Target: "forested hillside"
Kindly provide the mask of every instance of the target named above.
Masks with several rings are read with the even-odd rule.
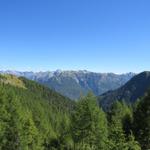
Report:
[[[18,150],[22,149],[23,150],[32,149],[37,150],[46,149],[50,149],[50,147],[55,147],[55,145],[59,145],[59,140],[64,140],[63,142],[70,144],[70,143],[64,141],[71,135],[67,135],[68,137],[63,137],[64,132],[66,132],[69,124],[69,117],[68,117],[74,106],[74,102],[47,88],[33,81],[30,81],[24,78],[18,78],[12,75],[8,75],[2,76],[1,74],[0,79],[0,150]]]
[[[36,81],[60,93],[63,95],[68,97],[74,100],[79,98],[81,94],[85,95],[90,91],[91,91],[97,96],[109,90],[113,90],[118,88],[123,85],[135,75],[136,74],[132,73],[120,74],[120,75],[112,73],[97,73],[84,70],[76,71],[65,71],[57,70],[57,71],[37,72],[29,72],[9,71],[0,71],[0,73],[5,74],[13,74],[17,76],[22,76],[28,78],[28,79]]]
[[[104,112],[102,108],[99,107],[96,97],[92,93],[88,93],[87,97],[82,97],[76,102],[73,101],[33,81],[11,75],[1,75],[0,78],[0,150],[142,150],[146,150],[150,149],[149,133],[150,133],[150,120],[149,116],[150,108],[150,92],[137,103],[132,106],[120,100],[113,103],[108,112]]]
[[[135,102],[139,99],[144,96],[145,92],[149,90],[147,89],[150,89],[150,72],[148,71],[147,71],[140,73],[135,76],[124,85],[121,87],[115,90],[107,92],[99,96],[98,100],[102,107],[106,109],[110,108],[111,104],[115,102],[117,100],[124,100],[125,102],[133,104]]]

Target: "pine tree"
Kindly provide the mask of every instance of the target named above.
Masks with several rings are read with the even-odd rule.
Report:
[[[24,119],[23,117],[21,121],[22,123],[20,134],[21,144],[21,148],[24,150],[41,150],[43,149],[42,145],[42,141],[41,136],[38,131],[38,130],[35,125],[33,121],[32,116],[30,113],[26,113],[25,115],[24,113]]]
[[[139,103],[136,110],[134,114],[134,124],[133,122],[134,133],[136,138],[140,144],[142,148],[142,149],[146,150],[150,149],[150,91]]]
[[[113,104],[109,114],[109,144],[110,150],[127,150],[136,148],[140,149],[138,142],[135,141],[133,135],[131,133],[131,127],[132,113],[130,108],[123,102],[121,102],[117,101],[117,102]]]
[[[95,150],[104,149],[106,148],[107,136],[107,123],[106,118],[104,112],[100,109],[99,108],[96,102],[96,98],[90,93],[85,97],[80,99],[78,103],[75,111],[73,115],[72,116],[72,133],[73,139],[75,143],[75,149],[86,149]]]
[[[109,149],[112,150],[127,150],[127,145],[125,137],[125,134],[123,130],[122,125],[118,120],[113,120],[110,125],[109,128]]]
[[[1,135],[0,136],[0,148],[6,150],[21,150],[19,149],[26,150],[38,150],[38,146],[40,147],[39,150],[43,149],[39,146],[40,144],[36,141],[40,138],[39,137],[37,134],[37,130],[35,126],[34,125],[32,118],[30,118],[30,115],[25,114],[23,109],[22,108],[18,97],[15,96],[13,92],[8,93],[10,94],[5,93],[3,96],[1,92],[0,95],[0,113],[1,117],[0,124]]]
[[[6,122],[5,130],[3,139],[5,142],[1,145],[2,149],[8,150],[12,149],[10,150],[15,150],[20,148],[20,138],[19,134],[21,125],[20,118],[21,115],[19,111],[20,107],[20,104],[18,100],[14,95],[14,93],[10,93],[12,94],[4,95],[6,96],[2,97],[4,102],[3,105],[5,108],[5,112],[7,112],[7,115],[5,116],[8,116],[6,120],[2,120]]]
[[[135,139],[134,135],[131,133],[128,138],[128,143],[127,144],[128,150],[141,150],[141,148],[139,144]]]
[[[0,149],[4,149],[2,148],[6,145],[7,141],[7,138],[5,133],[6,133],[9,120],[10,116],[10,115],[6,109],[7,102],[6,101],[6,95],[4,93],[2,88],[0,88]]]

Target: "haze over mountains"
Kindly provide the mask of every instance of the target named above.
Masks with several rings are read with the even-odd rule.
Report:
[[[76,71],[67,71],[55,70],[57,71],[37,72],[30,72],[10,71],[0,71],[0,73],[5,74],[12,74],[18,76],[22,76],[27,78],[38,82],[45,85],[50,88],[53,89],[58,92],[65,96],[66,96],[72,99],[77,99],[81,96],[79,95],[83,95],[87,94],[88,91],[92,91],[96,96],[100,95],[105,92],[116,89],[123,85],[132,78],[135,74],[133,73],[120,74],[120,75],[112,73],[97,73],[84,70]]]

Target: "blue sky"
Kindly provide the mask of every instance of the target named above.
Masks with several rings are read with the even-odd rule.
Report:
[[[78,70],[82,69],[99,72],[113,72],[117,73],[128,72],[140,72],[146,70],[150,70],[150,0],[0,0],[0,70],[4,70],[8,69],[13,70],[25,70],[42,71],[59,69],[66,70]]]

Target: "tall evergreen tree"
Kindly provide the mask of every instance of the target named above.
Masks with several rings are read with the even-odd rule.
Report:
[[[140,143],[143,150],[147,150],[150,149],[150,92],[148,92],[146,96],[140,101],[134,114],[134,124],[133,122],[134,129],[134,133],[136,138],[139,142]]]
[[[136,140],[138,140],[144,150],[150,149],[150,104],[150,93],[141,101],[137,103],[134,109],[134,121],[133,123],[134,135],[132,134],[131,127],[133,116],[131,108],[123,102],[117,102],[113,104],[107,118],[102,109],[97,105],[96,98],[90,92],[86,97],[82,97],[76,104],[64,99],[65,98],[36,83],[23,79],[22,81],[13,81],[13,77],[10,77],[9,83],[14,82],[12,86],[3,82],[1,84],[1,76],[0,79],[0,150],[140,150],[141,148]],[[14,85],[17,82],[17,85],[21,84],[22,88],[14,86]]]
[[[0,116],[1,114],[0,127],[2,131],[3,135],[3,136],[0,137],[0,146],[2,150],[21,150],[19,149],[26,150],[38,150],[38,146],[39,146],[39,150],[43,149],[42,148],[39,143],[38,138],[39,140],[39,136],[37,134],[37,130],[35,126],[34,125],[32,118],[30,118],[30,115],[25,115],[18,98],[15,96],[13,92],[10,92],[12,93],[2,95],[2,93],[0,93],[1,94],[0,99]],[[3,116],[2,114],[3,112]]]
[[[130,135],[129,135],[127,144],[128,150],[141,150],[141,148],[139,144],[135,139],[134,134],[133,136],[132,131]]]
[[[93,150],[106,149],[107,137],[107,123],[106,118],[104,113],[98,106],[96,102],[96,98],[90,93],[85,97],[80,99],[75,110],[75,111],[72,116],[72,134],[75,145],[75,149],[88,149]]]
[[[24,150],[41,150],[43,149],[41,136],[38,131],[38,130],[35,125],[33,121],[32,116],[30,113],[26,113],[24,116],[24,118],[22,118],[21,122],[22,124],[20,133],[21,147]]]
[[[19,101],[14,97],[14,93],[11,93],[7,95],[5,93],[5,95],[1,97],[3,102],[2,104],[1,102],[1,104],[4,109],[5,106],[5,111],[7,114],[5,117],[7,116],[6,120],[3,120],[1,121],[7,123],[4,125],[6,125],[5,127],[4,136],[2,140],[6,142],[2,143],[1,144],[2,149],[10,150],[10,147],[13,150],[19,149],[20,147],[20,143],[21,143],[19,134],[21,129],[21,123],[20,121],[21,115],[19,111],[20,107]]]
[[[134,139],[134,137],[131,133],[131,125],[132,113],[129,107],[123,102],[120,102],[118,101],[113,104],[109,114],[109,142],[110,150],[127,150],[135,148],[140,148],[138,144]]]
[[[3,149],[3,146],[4,148],[7,142],[7,140],[6,133],[7,129],[10,116],[10,115],[6,108],[7,105],[6,96],[4,93],[3,89],[1,87],[0,90],[0,149]]]

